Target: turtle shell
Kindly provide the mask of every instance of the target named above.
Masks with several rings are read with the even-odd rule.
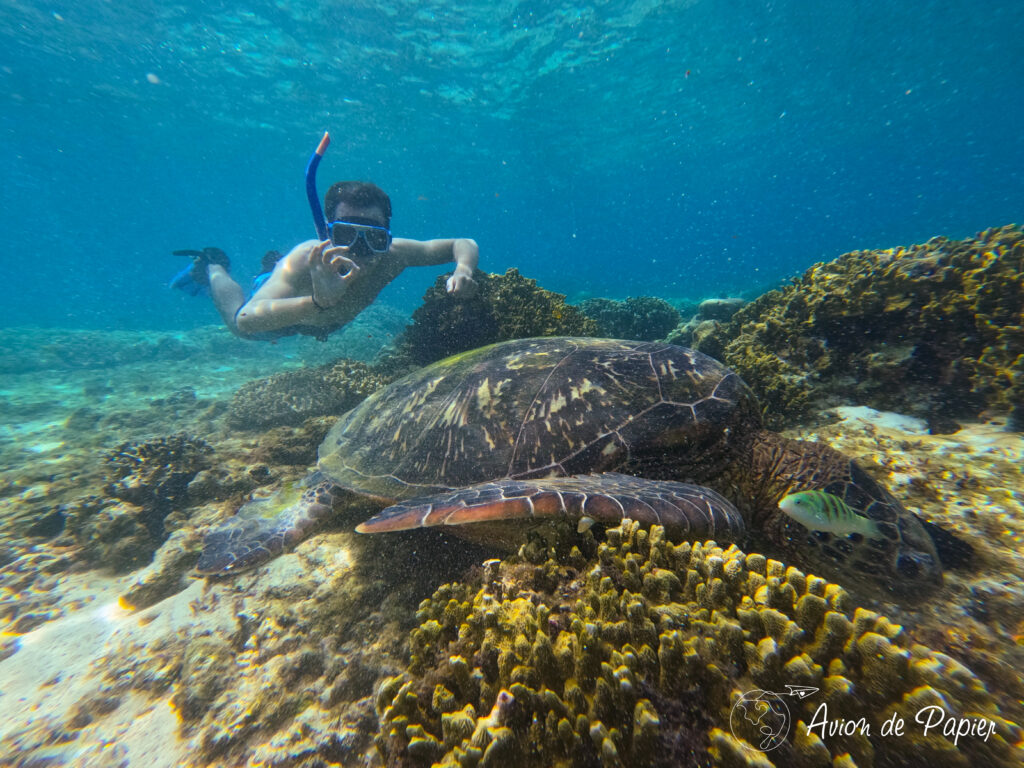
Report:
[[[337,484],[356,492],[384,499],[404,499],[502,478],[525,479],[620,470],[650,476],[645,470],[668,462],[685,465],[688,457],[707,458],[707,453],[726,453],[734,431],[760,428],[760,411],[752,393],[736,374],[707,355],[665,343],[557,337],[506,342],[464,353],[433,364],[373,394],[333,426],[319,449],[319,469]]]

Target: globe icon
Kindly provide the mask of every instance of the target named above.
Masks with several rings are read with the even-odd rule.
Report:
[[[743,738],[764,752],[774,749],[784,742],[789,732],[791,719],[787,704],[777,693],[756,689],[742,694],[733,706],[730,715],[730,727],[735,738]]]

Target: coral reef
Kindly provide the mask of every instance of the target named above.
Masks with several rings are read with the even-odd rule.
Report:
[[[967,253],[978,244],[932,242],[920,247],[925,272],[932,251],[947,287],[913,284],[907,317],[964,302],[990,320],[958,340],[942,321],[933,340],[919,323],[920,349],[999,336],[1004,340],[967,370],[956,359],[936,391],[966,392],[959,373],[984,371],[986,361],[1011,372],[975,401],[1002,413],[948,436],[858,422],[845,412],[790,437],[822,440],[854,457],[918,513],[972,543],[978,561],[971,570],[947,569],[943,590],[912,605],[870,603],[879,616],[855,607],[849,592],[754,554],[706,545],[674,547],[639,531],[612,532],[608,547],[550,562],[537,550],[466,573],[486,555],[419,530],[405,538],[322,533],[252,575],[201,584],[188,576],[206,524],[221,520],[253,486],[298,477],[331,419],[320,416],[259,434],[223,427],[227,398],[243,379],[268,373],[304,341],[327,361],[331,346],[293,338],[277,346],[244,344],[219,329],[159,343],[156,334],[6,332],[5,389],[0,408],[8,423],[0,439],[0,680],[0,751],[23,764],[144,764],[158,742],[163,760],[173,764],[382,765],[372,742],[378,727],[375,706],[385,716],[379,742],[390,764],[678,765],[1021,765],[1020,730],[1024,659],[1024,509],[1020,436],[1003,430],[1019,392],[1012,322],[989,307],[1017,296],[1008,264],[1020,254],[1016,229],[1011,246],[984,232],[993,255]],[[792,705],[793,725],[787,743],[763,755],[754,749],[760,735],[729,724],[740,692],[812,680],[820,692]],[[876,376],[907,353],[890,339],[871,356],[831,329],[822,401],[838,401],[852,384],[838,362],[865,366]],[[216,446],[216,464],[199,446],[189,460],[201,467],[184,490],[157,466],[157,443],[142,437],[183,432]],[[927,706],[996,724],[991,739],[924,734],[913,716]],[[865,716],[871,735],[819,736],[806,730],[823,702],[830,718]],[[129,576],[83,567],[82,556],[123,569],[146,562],[134,550],[158,545],[144,519],[166,538],[149,566]],[[412,645],[416,666],[376,689],[378,675],[396,675],[405,665],[413,607],[439,583],[454,580],[422,606]],[[815,369],[781,358],[779,374],[816,387]],[[153,467],[138,469],[106,452],[120,444],[128,454],[152,453]],[[894,713],[907,721],[906,735],[880,737],[879,724]],[[706,343],[728,346],[723,319],[707,323]],[[852,269],[832,278],[844,285],[871,286]],[[812,330],[834,307],[818,295]],[[812,349],[796,324],[787,327],[796,348]],[[171,510],[158,527],[145,510],[162,504]],[[892,382],[886,403],[912,398]],[[942,431],[931,402],[918,410]],[[824,291],[829,269],[819,266],[814,285]],[[820,400],[809,390],[805,410]]]
[[[258,444],[252,455],[252,460],[274,465],[288,465],[308,467],[316,463],[318,447],[336,420],[336,415],[310,418],[306,420],[298,427],[276,427],[260,433],[256,439]]]
[[[106,490],[112,497],[143,506],[168,510],[182,501],[189,483],[198,471],[209,466],[212,448],[205,440],[183,433],[141,442],[127,442],[108,454],[106,461],[109,472],[109,484]]]
[[[974,554],[972,567],[948,567],[944,575],[944,589],[949,598],[923,602],[912,615],[900,616],[901,623],[913,625],[921,641],[960,658],[987,681],[996,681],[1015,698],[1024,702],[1024,680],[1018,672],[1024,668],[1024,617],[1024,592],[1019,588],[1024,559],[1024,496],[1021,492],[1024,442],[997,419],[984,424],[968,423],[954,435],[930,435],[924,422],[859,407],[836,408],[829,423],[786,433],[790,437],[824,442],[855,457],[866,471],[893,491],[907,507],[970,546]]]
[[[86,496],[64,508],[66,530],[77,540],[82,558],[120,571],[146,563],[166,538],[168,531],[179,526],[184,518],[169,521],[167,517],[186,508],[189,485],[197,473],[211,465],[212,448],[203,440],[183,433],[142,442],[126,443],[107,455],[108,483],[104,490],[106,496]]]
[[[972,672],[951,658],[917,643],[888,618],[855,605],[843,588],[763,556],[709,543],[670,545],[659,526],[646,531],[628,520],[598,547],[596,566],[574,551],[566,564],[522,553],[519,562],[490,563],[481,586],[444,585],[419,607],[408,672],[384,681],[376,696],[381,725],[378,746],[391,766],[663,765],[729,763],[728,754],[745,752],[763,765],[874,765],[879,753],[912,765],[1017,765],[1024,756],[1020,746],[1024,730],[1000,716],[996,701]],[[753,746],[763,738],[754,724],[739,717],[732,736],[708,724],[729,722],[731,709],[746,690],[785,691],[787,684],[819,688],[817,695],[788,699],[793,721],[792,738],[764,756]],[[913,717],[927,705],[946,716],[991,722],[992,736],[954,739],[933,729],[925,735]],[[864,719],[868,732],[820,737],[807,729],[824,703],[831,718]],[[882,724],[894,714],[911,724],[904,735],[881,736]]]
[[[233,395],[228,412],[228,424],[234,428],[255,429],[287,425],[297,425],[311,417],[329,415],[337,416],[352,408],[370,394],[390,382],[390,376],[363,363],[349,360],[341,360],[329,365],[286,372],[246,383]]]
[[[597,334],[609,338],[648,340],[661,340],[680,323],[680,312],[664,299],[647,296],[640,297],[630,297],[623,301],[600,298],[587,299],[579,304],[579,310],[597,322]]]
[[[42,696],[73,684],[67,657],[61,657],[62,686],[44,685],[58,665],[37,656],[51,641],[19,644],[16,636],[0,647],[0,656],[12,654],[0,674],[11,702],[8,722],[30,722],[1,744],[2,752],[38,760],[58,749],[105,764],[112,740],[132,751],[149,744],[130,723],[155,728],[144,712],[169,713],[160,747],[184,764],[381,765],[370,736],[377,732],[373,692],[376,675],[394,675],[408,663],[405,644],[416,603],[442,582],[463,581],[457,595],[474,598],[482,582],[463,569],[489,555],[419,530],[402,541],[389,536],[355,537],[336,532],[316,536],[254,574],[201,586],[187,575],[203,531],[188,526],[174,532],[149,566],[112,594],[140,609],[113,626],[89,613],[88,602],[111,577],[97,570],[69,574],[70,555],[38,552],[0,566],[0,624],[6,632],[47,631],[75,622],[75,648],[82,646],[81,627],[117,627],[116,641],[87,652],[93,674],[67,701],[80,699],[74,728],[61,708]],[[1021,440],[991,424],[975,434],[970,426],[953,436],[937,436],[847,419],[788,437],[823,440],[857,458],[905,499],[977,546],[986,571],[946,573],[946,587],[934,598],[906,607],[870,606],[904,628],[904,650],[916,642],[955,657],[976,673],[1003,707],[1002,718],[1022,722],[1019,670],[1024,662],[1024,606],[1019,588],[1024,525],[1019,488]],[[749,747],[751,736],[731,735],[729,713],[709,712],[699,688],[668,698],[647,687],[640,696],[651,702],[663,731],[682,732],[672,743],[696,745],[693,754],[674,758],[677,765],[700,765],[703,754],[721,765],[828,765],[833,752],[818,761],[783,757],[782,746],[763,757]],[[484,581],[497,604],[523,597],[547,606],[563,630],[586,579],[544,564],[543,553],[524,552],[529,561],[485,564]],[[216,442],[217,464],[236,474],[265,436],[233,434]],[[918,765],[935,754],[925,751],[918,762],[889,737],[876,740],[875,765]],[[476,742],[484,744],[504,710],[474,702]],[[25,694],[13,684],[22,672],[41,666],[49,670],[36,691]],[[584,576],[598,564],[591,550],[559,561]],[[190,522],[214,522],[227,508],[190,508]],[[531,754],[535,764],[570,765],[557,753]],[[513,703],[508,726],[525,752]],[[656,624],[667,605],[654,601],[646,609]],[[793,709],[793,721],[811,722],[813,711]],[[220,666],[225,644],[233,650],[234,665]],[[743,677],[732,688],[745,692],[759,686]],[[932,759],[932,765],[958,764],[955,757]],[[907,719],[908,733],[922,735],[912,716]],[[413,691],[428,690],[430,703],[435,687],[418,682]],[[203,648],[212,654],[209,667],[200,662]],[[587,746],[582,754],[592,760],[598,749]],[[821,755],[820,748],[806,744],[800,749]],[[805,727],[790,732],[806,742]],[[829,718],[843,714],[829,702]],[[412,762],[399,752],[394,763]],[[274,475],[288,467],[270,464]],[[821,692],[808,701],[823,702]]]
[[[777,424],[805,418],[813,408],[851,402],[925,418],[934,432],[955,431],[957,419],[975,418],[986,411],[1011,413],[1014,425],[1020,423],[1024,407],[1024,330],[1020,321],[1024,304],[1024,228],[1013,225],[981,231],[975,238],[958,241],[937,237],[922,245],[848,253],[829,263],[817,264],[786,288],[769,292],[737,312],[732,320],[694,340],[695,347],[733,366],[760,395]]]
[[[413,323],[407,327],[398,344],[397,354],[421,366],[457,353],[510,339],[560,335],[597,336],[597,324],[577,308],[566,304],[564,296],[538,287],[535,280],[523,277],[515,268],[509,268],[504,275],[493,275],[476,270],[474,278],[480,288],[473,298],[459,299],[449,296],[445,289],[445,276],[440,277],[424,296],[424,303],[413,313]]]
[[[96,371],[176,361],[188,363],[193,376],[198,365],[218,366],[229,360],[242,364],[253,362],[265,368],[279,368],[283,350],[300,357],[309,365],[324,364],[337,357],[339,348],[350,358],[368,362],[403,329],[409,315],[378,301],[368,308],[355,320],[332,336],[330,344],[321,344],[309,337],[290,337],[273,344],[257,344],[235,337],[222,326],[207,326],[179,332],[91,330],[22,327],[0,329],[0,345],[7,353],[0,360],[0,375],[19,374],[53,370]]]
[[[667,334],[666,341],[683,346],[690,347],[699,345],[701,339],[716,329],[719,323],[727,321],[747,302],[741,298],[712,298],[700,302],[692,316],[687,321],[676,326],[671,332]]]

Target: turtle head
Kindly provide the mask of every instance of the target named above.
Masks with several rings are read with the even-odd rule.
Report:
[[[774,536],[802,567],[838,581],[841,585],[863,590],[883,599],[909,599],[923,596],[942,585],[942,565],[933,542],[920,520],[892,498],[891,505],[880,502],[872,503],[869,515],[876,521],[877,534],[852,533],[848,534],[812,530],[781,513],[768,526],[778,531]],[[892,516],[892,521],[883,519]]]
[[[878,593],[880,597],[902,599],[920,597],[942,585],[942,565],[934,542],[922,522],[852,460],[848,460],[845,477],[835,478],[822,489],[843,499],[853,512],[874,522],[875,533],[839,535],[807,530],[798,524],[802,535],[796,540],[806,542],[812,559],[820,559],[823,570],[837,572],[842,581]]]
[[[848,477],[833,484],[843,491],[858,513],[875,520],[880,536],[866,537],[854,551],[850,564],[854,571],[868,572],[867,566],[874,563],[879,569],[875,580],[886,594],[906,598],[919,596],[942,585],[942,566],[934,541],[918,517],[910,512],[890,493],[866,473],[855,461],[848,460]]]
[[[880,597],[902,599],[921,597],[942,584],[942,566],[934,541],[922,522],[850,458],[823,444],[790,440],[765,432],[769,436],[758,444],[760,466],[771,467],[765,506],[758,507],[768,516],[762,528],[772,542],[780,546],[803,568],[837,580],[845,586],[863,589]],[[800,523],[775,506],[787,494],[806,490],[821,491],[841,501],[845,514],[871,521],[871,526],[828,526],[833,530],[812,530],[813,521]]]

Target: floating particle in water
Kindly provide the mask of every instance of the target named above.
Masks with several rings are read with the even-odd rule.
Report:
[[[146,80],[151,84],[156,85],[161,83],[161,81],[157,75],[153,73],[146,73]]]

